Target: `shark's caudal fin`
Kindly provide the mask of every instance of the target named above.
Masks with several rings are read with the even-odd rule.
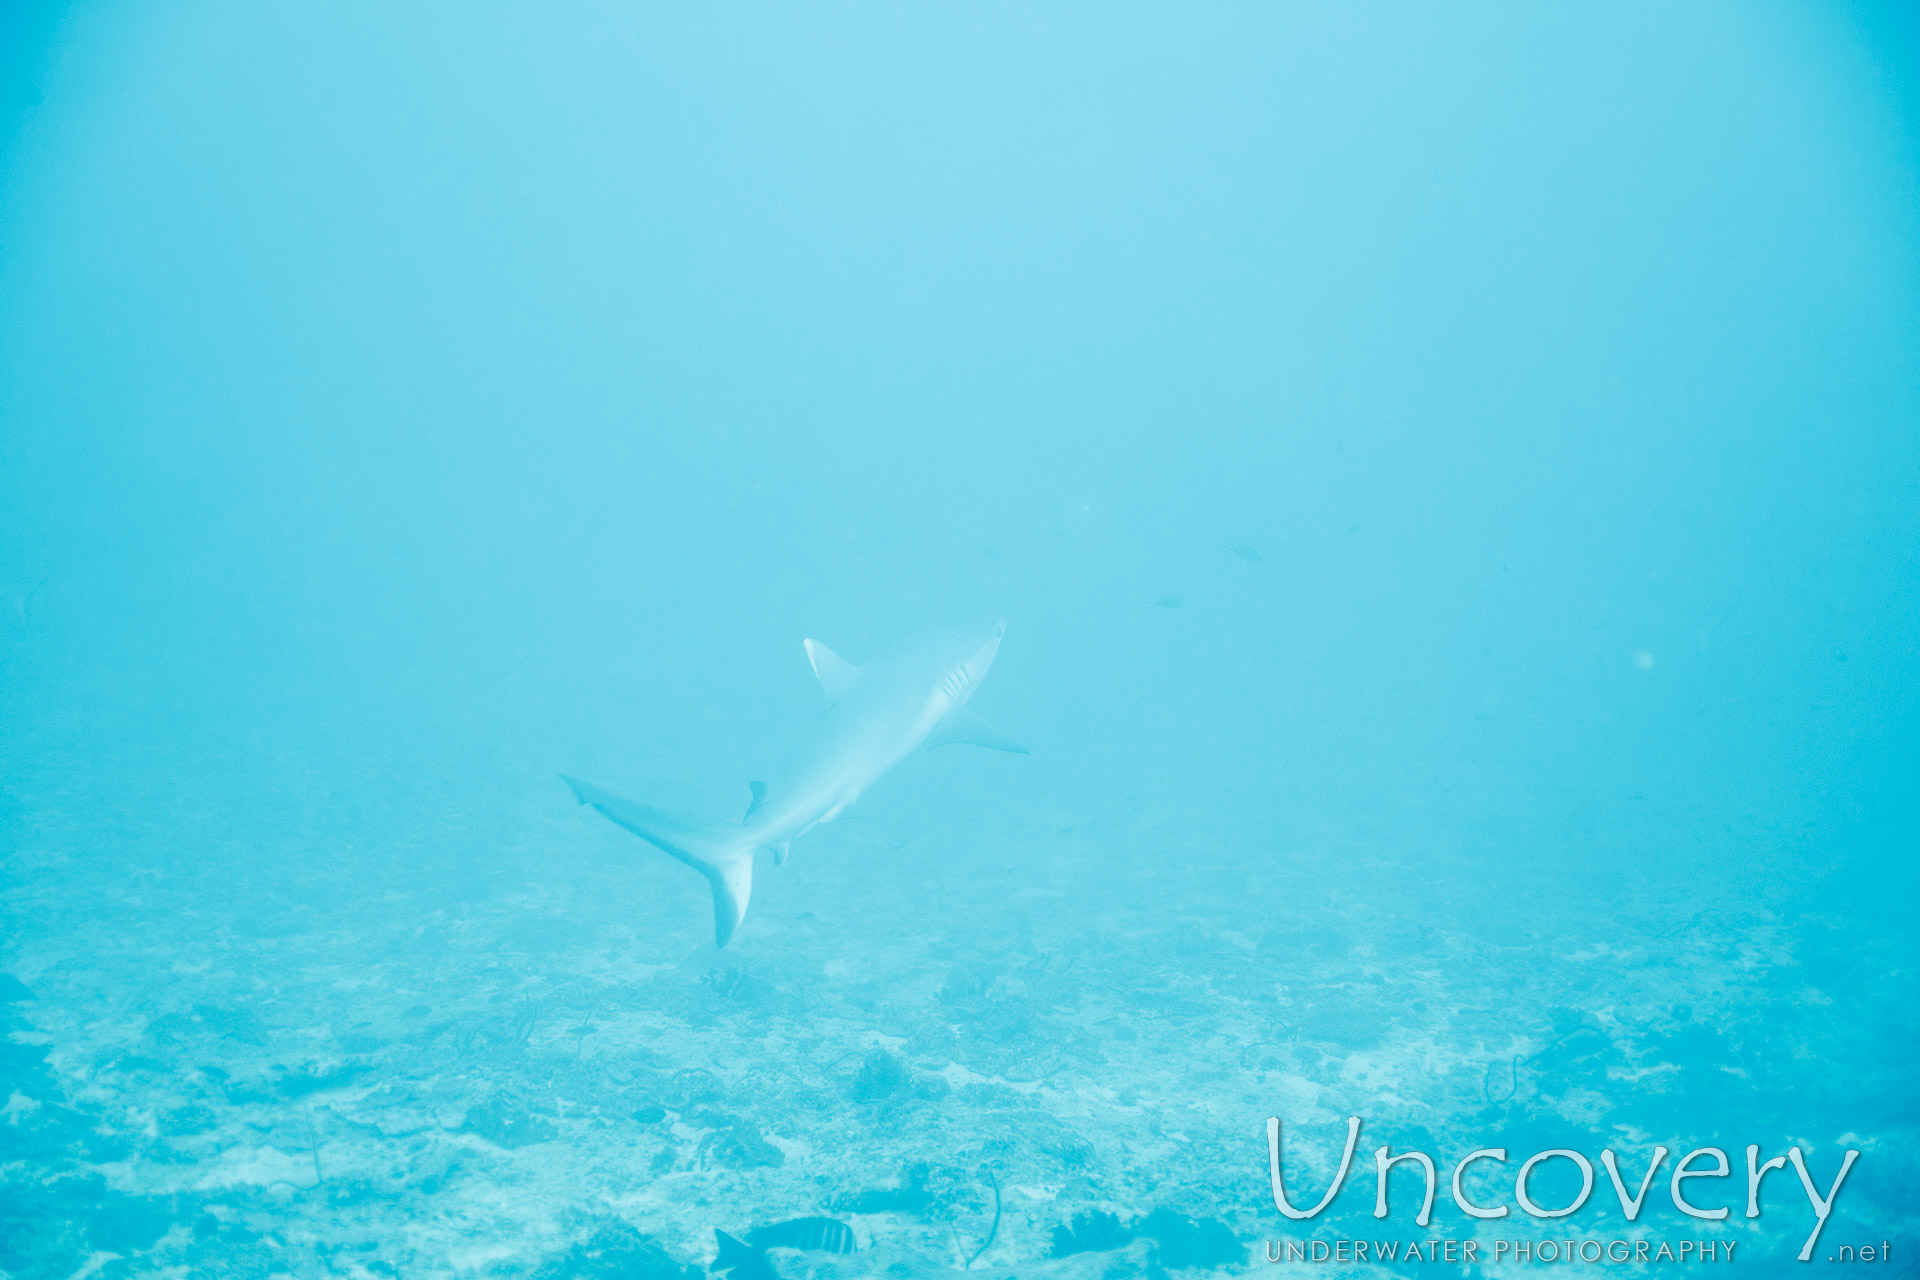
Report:
[[[690,819],[617,796],[562,774],[579,803],[596,808],[602,815],[705,875],[713,891],[716,947],[725,947],[745,915],[752,888],[753,848],[738,825]]]

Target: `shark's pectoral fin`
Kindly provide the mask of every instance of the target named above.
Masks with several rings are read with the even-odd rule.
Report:
[[[776,866],[784,865],[790,854],[792,840],[788,839],[770,847],[773,855]]]
[[[751,800],[742,820],[743,823],[749,822],[764,804],[766,800],[768,790],[766,782],[756,780],[749,783]]]
[[[806,639],[803,643],[813,669],[821,685],[830,698],[839,699],[852,684],[858,669],[818,641]]]
[[[1011,753],[1028,754],[1027,749],[1009,736],[963,705],[953,707],[928,737],[925,744],[928,749],[957,744],[968,744]]]

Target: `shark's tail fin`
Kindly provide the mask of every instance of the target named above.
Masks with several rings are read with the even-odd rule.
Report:
[[[751,890],[754,848],[739,825],[690,819],[614,795],[562,774],[577,800],[706,876],[713,891],[716,947],[725,947],[746,913]]]

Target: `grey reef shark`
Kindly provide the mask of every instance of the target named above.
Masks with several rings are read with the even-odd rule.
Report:
[[[917,749],[964,743],[1025,755],[1025,749],[966,706],[992,665],[1006,627],[999,622],[984,636],[943,636],[887,660],[857,668],[814,639],[803,641],[814,672],[831,701],[819,734],[788,777],[771,786],[757,781],[750,784],[752,803],[739,823],[690,818],[622,798],[562,774],[577,800],[706,876],[713,890],[716,947],[726,947],[745,915],[751,891],[754,855],[764,849],[784,864],[793,839],[846,813],[859,797]]]

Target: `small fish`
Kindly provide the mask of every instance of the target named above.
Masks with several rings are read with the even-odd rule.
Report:
[[[838,1220],[822,1217],[804,1217],[756,1229],[748,1235],[748,1242],[758,1249],[780,1247],[801,1250],[840,1253],[855,1252],[855,1240],[851,1228]]]
[[[779,1280],[765,1252],[768,1248],[788,1248],[797,1250],[848,1253],[856,1251],[853,1231],[844,1223],[825,1217],[807,1217],[774,1224],[751,1231],[744,1242],[722,1231],[715,1231],[718,1254],[710,1270],[729,1273],[731,1280]]]
[[[1236,543],[1229,541],[1226,546],[1236,557],[1248,563],[1257,564],[1262,563],[1262,557],[1256,549],[1249,545]]]
[[[1168,610],[1180,607],[1184,602],[1182,597],[1169,594],[1160,597],[1150,603],[1150,607]]]

